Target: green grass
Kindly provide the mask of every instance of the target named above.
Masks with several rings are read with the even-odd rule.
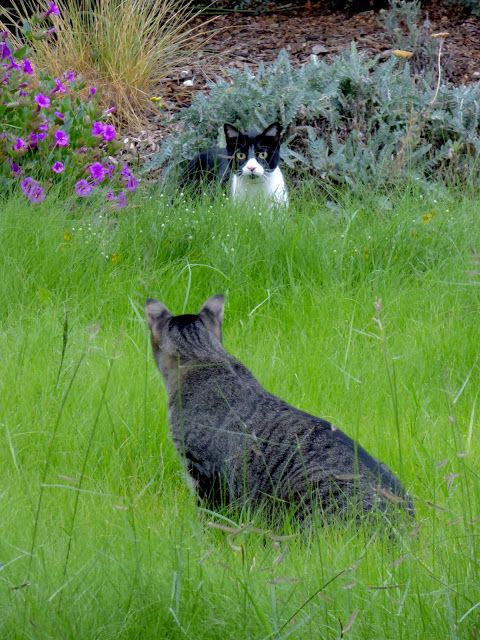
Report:
[[[91,639],[185,638],[197,639],[338,638],[372,639],[477,638],[480,621],[479,359],[480,285],[478,257],[480,250],[480,197],[453,192],[427,196],[408,190],[387,195],[343,196],[333,203],[301,195],[288,212],[275,213],[232,207],[227,201],[169,202],[157,194],[138,199],[134,208],[103,218],[95,205],[71,211],[59,198],[33,208],[15,197],[3,204],[0,216],[0,368],[0,638]],[[400,532],[395,539],[377,534],[367,527],[317,527],[310,535],[279,539],[250,530],[233,536],[209,524],[236,525],[197,508],[168,435],[165,392],[152,358],[142,309],[146,297],[157,297],[174,312],[195,312],[209,295],[226,293],[225,345],[273,392],[301,408],[333,421],[391,467],[416,499],[417,526]]]

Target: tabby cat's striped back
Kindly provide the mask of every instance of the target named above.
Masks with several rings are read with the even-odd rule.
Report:
[[[167,386],[170,428],[176,446],[196,484],[201,498],[243,506],[263,503],[271,498],[294,507],[301,519],[308,515],[316,504],[329,519],[336,514],[361,513],[377,508],[383,510],[393,505],[401,505],[413,514],[412,503],[396,476],[384,465],[371,456],[358,444],[328,422],[297,409],[265,390],[246,367],[223,349],[221,332],[224,310],[223,296],[215,296],[207,300],[198,314],[173,316],[164,305],[155,300],[147,300],[146,309],[154,356]]]

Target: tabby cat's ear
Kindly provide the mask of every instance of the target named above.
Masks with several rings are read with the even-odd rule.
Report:
[[[279,122],[275,122],[267,127],[260,135],[265,138],[268,138],[278,144],[279,143],[283,128]]]
[[[161,327],[165,321],[172,317],[171,313],[165,305],[154,299],[147,299],[145,306],[145,309],[148,325],[151,331],[152,338],[155,342],[159,341]]]
[[[221,340],[222,337],[221,330],[224,318],[224,295],[216,295],[211,297],[205,302],[200,311],[199,315],[205,323],[208,329],[211,331]]]
[[[224,129],[225,137],[227,142],[236,140],[239,136],[241,132],[237,128],[227,123],[225,124],[224,125]]]

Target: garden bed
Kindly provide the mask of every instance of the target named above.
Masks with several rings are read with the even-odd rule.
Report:
[[[391,47],[379,22],[377,13],[369,11],[350,16],[345,13],[325,11],[323,1],[289,9],[274,10],[258,15],[242,12],[233,12],[218,16],[216,20],[205,27],[210,36],[207,46],[198,54],[194,64],[175,68],[158,90],[164,108],[149,115],[149,124],[140,131],[127,131],[125,137],[125,155],[133,160],[140,157],[144,160],[157,151],[162,141],[172,130],[171,116],[191,103],[192,95],[197,91],[206,91],[211,80],[222,75],[227,67],[243,67],[246,63],[254,69],[260,63],[269,64],[273,62],[282,48],[286,49],[293,63],[299,65],[307,62],[312,53],[329,62],[339,53],[349,48],[351,41],[355,42],[358,50],[387,57],[391,54]],[[444,61],[449,64],[446,72],[447,79],[456,84],[473,82],[480,79],[480,19],[459,8],[446,6],[437,0],[432,0],[424,9],[424,15],[430,22],[432,31],[448,31],[449,37],[445,45]],[[206,21],[207,17],[197,20]]]

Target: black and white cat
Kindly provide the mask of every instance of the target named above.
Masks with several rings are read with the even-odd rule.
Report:
[[[268,201],[270,205],[288,206],[288,192],[282,172],[279,166],[280,142],[282,127],[280,123],[275,122],[259,133],[255,131],[243,132],[229,123],[224,125],[226,149],[212,149],[198,154],[189,165],[188,180],[203,179],[215,179],[223,184],[229,180],[232,199],[238,201],[261,199]]]

